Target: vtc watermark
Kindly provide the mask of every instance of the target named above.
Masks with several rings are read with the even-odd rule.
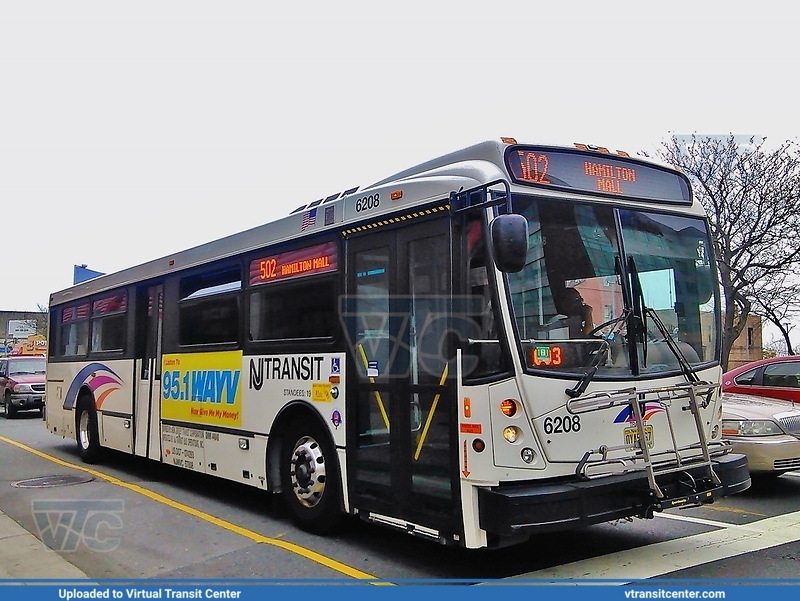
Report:
[[[114,531],[120,531],[123,527],[121,515],[124,511],[124,500],[32,500],[32,512],[40,538],[46,545],[56,551],[69,552],[77,551],[82,542],[90,551],[101,552],[110,552],[118,548],[121,541],[112,535]]]

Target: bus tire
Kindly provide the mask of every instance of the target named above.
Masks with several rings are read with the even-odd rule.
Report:
[[[83,395],[78,402],[78,410],[76,420],[76,438],[79,454],[84,463],[94,464],[100,459],[102,448],[99,441],[97,419],[97,413],[94,407],[93,399],[87,395]]]
[[[328,434],[315,420],[307,418],[303,420],[296,419],[291,422],[283,439],[280,468],[283,501],[288,513],[301,529],[317,534],[325,534],[334,530],[340,523],[343,516],[340,471],[336,452]]]

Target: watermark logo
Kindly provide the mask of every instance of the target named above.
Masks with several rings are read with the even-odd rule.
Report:
[[[422,373],[440,379],[445,365],[455,357],[457,347],[464,352],[462,371],[466,376],[477,367],[482,353],[481,345],[493,347],[499,356],[499,342],[496,337],[488,339],[487,331],[493,330],[492,316],[483,297],[471,296],[454,297],[430,295],[345,295],[339,297],[339,317],[350,350],[362,375],[369,378],[407,378],[413,373]]]
[[[46,545],[56,551],[69,552],[76,551],[82,543],[93,552],[108,552],[116,550],[122,540],[111,535],[116,531],[120,531],[123,526],[121,515],[124,511],[124,500],[32,500],[32,512],[40,538]]]

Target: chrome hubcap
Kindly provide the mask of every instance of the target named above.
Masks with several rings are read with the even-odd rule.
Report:
[[[89,426],[89,411],[83,411],[80,416],[79,421],[78,435],[80,444],[83,449],[88,449],[90,441]]]
[[[304,435],[295,445],[291,460],[290,473],[293,492],[299,501],[307,507],[314,507],[321,501],[324,492],[326,476],[325,460],[320,446],[317,441],[310,437]]]

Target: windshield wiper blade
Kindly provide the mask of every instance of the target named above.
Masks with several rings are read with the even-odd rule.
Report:
[[[662,336],[669,349],[676,358],[683,374],[690,383],[696,383],[700,381],[687,359],[674,340],[656,311],[646,305],[637,267],[632,255],[629,259],[629,266],[634,286],[635,305],[636,313],[641,325],[641,339],[643,355],[643,366],[647,366],[647,317],[650,317]]]
[[[654,309],[645,306],[644,310],[650,317],[663,337],[668,347],[677,360],[682,372],[690,383],[698,383],[700,380],[686,357],[670,334],[666,326],[658,315]]]
[[[624,309],[621,315],[606,322],[594,329],[599,330],[609,325],[614,324],[614,326],[607,336],[599,339],[600,345],[595,354],[587,369],[573,388],[569,388],[565,390],[565,394],[571,398],[576,398],[583,394],[593,379],[599,367],[608,357],[610,350],[610,345],[608,341],[620,331],[623,325],[627,324],[631,311],[628,309]]]

